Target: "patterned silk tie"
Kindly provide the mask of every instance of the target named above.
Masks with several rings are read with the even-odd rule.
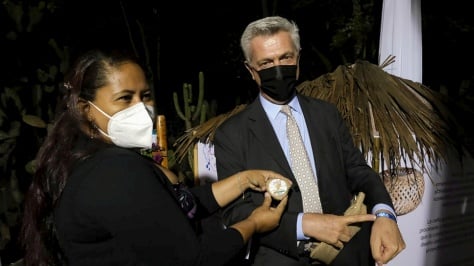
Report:
[[[320,201],[319,192],[317,182],[314,176],[307,152],[304,146],[303,141],[298,126],[289,106],[287,105],[283,105],[281,111],[287,115],[287,135],[289,143],[291,167],[297,181],[299,187],[302,193],[303,203],[303,208],[304,212],[322,213],[322,209]]]

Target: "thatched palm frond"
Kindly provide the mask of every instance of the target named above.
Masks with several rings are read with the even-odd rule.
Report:
[[[241,111],[247,105],[243,104],[237,106],[232,110],[228,112],[214,117],[201,124],[190,129],[186,131],[183,135],[179,137],[173,145],[177,147],[175,153],[176,151],[177,160],[180,161],[185,157],[188,151],[190,151],[197,142],[212,143],[215,131],[218,126],[222,123],[229,117]]]
[[[454,143],[454,138],[449,130],[450,124],[454,121],[442,96],[422,84],[398,77],[386,72],[381,68],[393,62],[394,58],[390,58],[379,67],[366,61],[358,61],[349,66],[339,66],[334,72],[323,75],[314,80],[301,83],[297,89],[301,94],[331,102],[335,104],[348,124],[356,144],[360,147],[367,159],[368,154],[381,154],[382,159],[387,161],[390,168],[394,168],[402,164],[409,165],[418,165],[422,171],[426,172],[425,161],[435,162],[440,159],[444,159],[446,147]],[[239,105],[231,111],[213,118],[200,125],[189,130],[175,142],[177,156],[180,161],[193,145],[199,141],[212,144],[215,129],[229,117],[241,111],[246,105]],[[377,137],[380,142],[380,150],[375,141]]]
[[[383,160],[387,160],[390,168],[394,168],[403,165],[419,166],[422,171],[426,170],[426,162],[434,163],[441,159],[446,159],[446,148],[456,142],[450,131],[451,124],[456,122],[447,108],[447,103],[441,95],[420,83],[415,82],[392,75],[384,71],[381,66],[374,65],[366,61],[358,61],[354,64],[349,66],[340,66],[333,72],[322,76],[314,80],[301,83],[298,87],[299,93],[328,101],[335,104],[348,124],[354,137],[354,142],[361,147],[366,157],[370,154],[381,154]],[[377,137],[380,141],[380,149],[374,144]]]

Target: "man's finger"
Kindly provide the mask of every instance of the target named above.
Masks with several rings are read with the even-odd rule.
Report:
[[[363,222],[371,221],[375,221],[376,217],[375,215],[371,214],[364,214],[360,215],[352,215],[342,216],[346,219],[346,223],[349,224]]]
[[[339,238],[341,240],[339,241],[346,242],[347,242],[353,237],[349,234],[351,233],[344,233],[346,234],[341,234]]]
[[[333,244],[336,248],[341,249],[345,246],[344,245],[343,242],[338,240],[335,244]]]

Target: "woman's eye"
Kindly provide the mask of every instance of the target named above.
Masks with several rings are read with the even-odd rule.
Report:
[[[126,101],[131,101],[133,97],[130,95],[123,95],[125,96],[121,96],[120,99]]]
[[[152,94],[153,93],[149,92],[142,95],[142,101],[148,101],[152,99]]]

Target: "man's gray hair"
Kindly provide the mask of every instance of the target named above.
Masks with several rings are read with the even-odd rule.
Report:
[[[251,40],[256,37],[261,36],[271,36],[281,31],[285,31],[290,33],[295,50],[299,52],[301,47],[300,42],[299,30],[295,22],[289,20],[285,18],[278,16],[270,16],[251,22],[246,28],[242,34],[240,44],[246,61],[249,62],[252,57],[252,51],[250,45]]]

